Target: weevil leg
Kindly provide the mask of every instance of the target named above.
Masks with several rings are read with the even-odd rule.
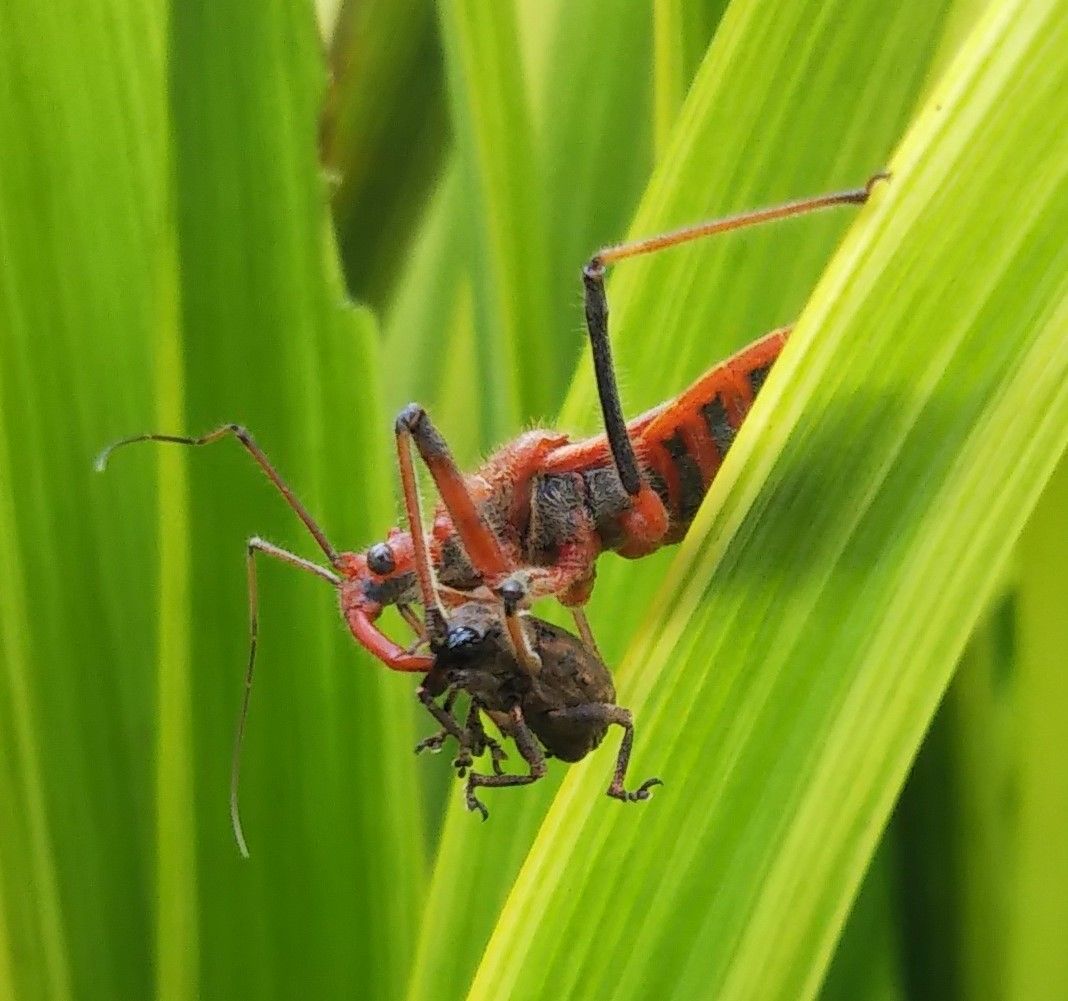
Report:
[[[489,749],[495,774],[501,774],[500,762],[507,758],[507,754],[497,741],[486,733],[480,715],[481,703],[472,697],[464,726],[460,726],[451,713],[461,689],[458,685],[449,688],[441,705],[436,704],[430,694],[421,688],[417,694],[422,703],[443,726],[441,730],[420,742],[414,749],[417,754],[426,750],[436,753],[441,750],[449,736],[456,737],[459,747],[457,756],[453,763],[459,778],[464,778],[473,761]],[[451,723],[445,723],[446,717]]]
[[[442,704],[438,705],[430,691],[424,685],[420,685],[416,692],[417,697],[421,703],[440,725],[442,730],[423,741],[415,748],[416,753],[426,750],[439,751],[448,735],[456,739],[461,748],[468,746],[472,739],[466,728],[461,726],[451,713],[459,690],[456,686],[449,689]]]
[[[450,735],[456,737],[458,732],[463,736],[458,738],[462,747],[468,735],[460,728],[451,714],[460,690],[455,686],[448,689],[440,706],[434,701],[432,696],[421,686],[417,691],[417,697],[439,723],[446,717],[454,726],[443,725],[439,731],[419,742],[414,749],[416,754],[429,750],[433,753],[439,752]]]
[[[651,778],[645,781],[634,791],[625,791],[624,784],[632,750],[634,730],[632,714],[626,709],[611,703],[590,703],[553,711],[549,714],[553,719],[570,721],[607,727],[612,724],[620,726],[624,731],[617,756],[612,783],[607,791],[607,795],[625,802],[634,802],[649,799],[651,787],[663,784],[659,778]]]
[[[579,635],[585,645],[594,655],[599,660],[604,660],[599,650],[588,619],[583,607],[571,607],[571,612]]]
[[[337,568],[339,559],[338,554],[320,527],[281,476],[245,427],[231,422],[199,437],[190,437],[153,433],[134,436],[119,440],[106,447],[97,458],[94,468],[102,472],[114,451],[129,444],[150,441],[196,446],[208,445],[228,436],[236,438],[265,473],[306,527],[332,566]]]
[[[466,728],[471,740],[468,748],[462,748],[454,763],[459,777],[463,778],[475,759],[481,756],[487,749],[490,753],[493,771],[497,775],[502,774],[501,761],[507,758],[507,754],[497,741],[486,733],[481,717],[482,703],[476,698],[472,698],[466,721]]]
[[[395,606],[398,612],[412,630],[419,645],[429,641],[426,630],[422,622],[409,605],[401,603]]]
[[[488,775],[475,772],[468,773],[465,797],[467,808],[473,812],[478,811],[484,820],[488,819],[488,811],[474,791],[479,787],[501,787],[527,785],[537,781],[544,777],[547,771],[545,757],[535,736],[526,723],[520,707],[516,705],[510,712],[510,731],[517,748],[530,769],[527,775],[500,774]]]
[[[241,753],[248,715],[254,673],[258,636],[258,586],[256,570],[256,554],[261,553],[322,578],[337,588],[341,586],[341,580],[329,570],[258,537],[252,537],[247,541],[246,554],[249,623],[249,650],[241,704],[235,732],[231,766],[230,799],[230,809],[233,832],[241,855],[247,859],[248,851],[240,818],[239,795]]]
[[[427,629],[435,640],[443,639],[445,615],[438,595],[421,516],[417,483],[412,462],[410,444],[414,443],[433,479],[472,565],[484,578],[491,579],[508,575],[514,568],[506,556],[494,531],[482,516],[444,439],[435,427],[423,407],[410,403],[398,416],[395,423],[397,451],[406,511],[413,540],[417,574],[427,613]],[[501,592],[506,627],[519,660],[532,675],[540,671],[540,659],[518,621],[519,604],[525,596],[513,581],[507,581]]]

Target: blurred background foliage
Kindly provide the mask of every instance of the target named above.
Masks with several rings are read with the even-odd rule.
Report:
[[[465,814],[446,757],[416,761],[410,749],[427,730],[405,678],[390,675],[353,646],[320,582],[265,565],[261,574],[261,658],[245,757],[243,806],[252,859],[239,859],[227,821],[229,750],[246,646],[243,541],[253,533],[312,556],[299,524],[235,445],[189,454],[148,446],[117,456],[106,477],[93,477],[90,459],[108,440],[145,430],[201,432],[231,419],[247,424],[339,547],[363,547],[397,520],[390,415],[411,398],[427,404],[465,466],[533,421],[596,429],[581,323],[578,268],[595,247],[639,231],[858,183],[885,163],[939,85],[961,129],[984,94],[1015,95],[995,71],[1041,53],[1015,112],[1041,126],[1018,156],[1037,186],[985,201],[1007,245],[1026,248],[1004,271],[1019,321],[1064,317],[1065,172],[1068,126],[1064,3],[1008,0],[1000,22],[981,0],[762,5],[753,0],[440,2],[271,0],[257,5],[76,0],[63,8],[17,0],[0,7],[0,998],[464,997],[482,965],[475,992],[495,997],[491,972],[509,966],[513,996],[640,997],[679,974],[677,996],[718,996],[683,986],[706,956],[727,997],[1047,999],[1068,997],[1068,782],[1066,778],[1068,469],[1051,473],[1068,428],[1035,429],[1045,457],[1006,487],[1019,502],[1000,535],[1016,556],[975,571],[968,581],[984,611],[960,618],[968,648],[946,642],[931,664],[960,666],[916,754],[931,713],[923,699],[903,713],[895,761],[915,764],[904,790],[893,770],[870,781],[896,814],[871,806],[863,830],[885,830],[862,887],[850,873],[818,912],[819,929],[782,948],[801,973],[762,993],[760,971],[733,939],[709,946],[706,915],[748,900],[765,873],[665,893],[654,948],[648,928],[598,938],[599,895],[573,878],[615,850],[549,809],[565,769],[535,789],[494,797],[486,826]],[[845,213],[733,237],[631,268],[612,289],[624,400],[634,413],[670,395],[713,361],[799,313],[854,215]],[[609,664],[678,631],[656,605],[694,565],[668,552],[634,566],[606,557],[591,614]],[[703,760],[654,759],[653,738],[673,728],[662,712],[640,733],[635,769],[659,768],[670,783],[648,811],[674,800],[690,811],[672,831],[643,828],[644,814],[595,808],[650,840],[618,887],[620,909],[645,910],[663,862],[700,822]],[[564,899],[592,918],[549,950],[535,915]],[[797,705],[820,697],[815,647],[797,657]],[[975,127],[979,164],[1001,162],[1008,126]],[[559,865],[531,890],[538,854],[515,882],[535,838]],[[573,781],[599,786],[610,763],[600,752]],[[788,533],[806,531],[805,512],[770,510]],[[1059,352],[1046,347],[1050,372],[1063,371],[1068,334],[1062,321]],[[620,672],[623,697],[645,689],[639,668]],[[896,342],[937,352],[936,329]],[[971,105],[943,75],[977,79]],[[716,712],[746,706],[727,680]],[[982,265],[974,243],[957,255],[963,274]],[[960,396],[994,411],[978,380]],[[951,201],[966,184],[952,180],[927,198]],[[861,867],[875,846],[860,832],[853,841]],[[897,291],[922,297],[922,268]],[[702,660],[701,650],[679,650],[678,670]],[[735,777],[758,789],[764,773],[755,766]],[[790,610],[772,604],[750,631]],[[928,424],[931,469],[943,461]],[[901,485],[902,507],[925,486]],[[863,370],[847,359],[832,379]],[[613,984],[611,967],[638,972]]]

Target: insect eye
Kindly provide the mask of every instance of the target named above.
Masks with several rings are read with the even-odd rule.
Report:
[[[391,547],[385,543],[380,543],[373,546],[368,550],[366,558],[368,567],[373,573],[382,576],[392,573],[395,568],[395,559]]]

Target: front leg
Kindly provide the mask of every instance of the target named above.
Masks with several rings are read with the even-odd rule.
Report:
[[[450,686],[441,705],[437,704],[434,697],[424,684],[417,689],[416,695],[420,702],[441,726],[439,731],[419,742],[414,749],[417,754],[427,750],[436,753],[442,749],[447,738],[451,735],[457,741],[462,751],[471,745],[473,738],[469,730],[459,724],[452,714],[452,710],[460,690],[457,686]]]
[[[480,715],[481,703],[472,697],[465,724],[462,728],[451,713],[461,689],[457,686],[451,686],[448,690],[440,707],[425,687],[418,688],[417,693],[419,700],[442,726],[440,730],[419,742],[415,748],[416,755],[426,750],[436,754],[442,750],[447,739],[451,736],[457,740],[459,750],[453,762],[459,778],[464,778],[476,758],[481,757],[486,750],[490,752],[494,774],[502,774],[500,762],[507,758],[507,754],[497,741],[486,733]]]
[[[495,532],[482,515],[444,439],[434,426],[424,408],[411,403],[398,416],[395,423],[398,459],[400,465],[405,506],[413,541],[418,575],[428,620],[428,630],[433,640],[444,633],[444,612],[439,599],[423,528],[416,481],[409,446],[413,441],[432,477],[468,557],[476,571],[487,581],[505,580],[514,568],[504,551]],[[533,675],[540,671],[541,662],[519,622],[517,605],[506,591],[501,591],[506,627],[517,657],[525,669]]]

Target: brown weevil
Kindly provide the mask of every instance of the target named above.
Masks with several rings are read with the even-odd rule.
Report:
[[[440,750],[449,735],[458,741],[459,753],[454,763],[461,777],[466,776],[466,804],[487,819],[488,812],[476,793],[476,788],[528,785],[545,776],[547,756],[575,763],[599,746],[611,724],[621,726],[623,734],[608,795],[627,803],[647,799],[659,779],[649,779],[632,792],[625,791],[624,783],[632,747],[634,730],[631,711],[617,705],[611,673],[593,649],[572,633],[527,613],[519,617],[530,647],[537,653],[541,666],[531,673],[519,659],[497,611],[487,604],[471,601],[449,610],[449,624],[442,641],[430,643],[435,662],[418,690],[419,698],[443,729],[417,745],[416,750]],[[500,768],[504,750],[485,733],[480,716],[483,712],[514,743],[528,767],[528,774],[506,774]],[[451,714],[460,692],[471,697],[464,724]],[[473,759],[489,750],[494,774],[473,771]]]

